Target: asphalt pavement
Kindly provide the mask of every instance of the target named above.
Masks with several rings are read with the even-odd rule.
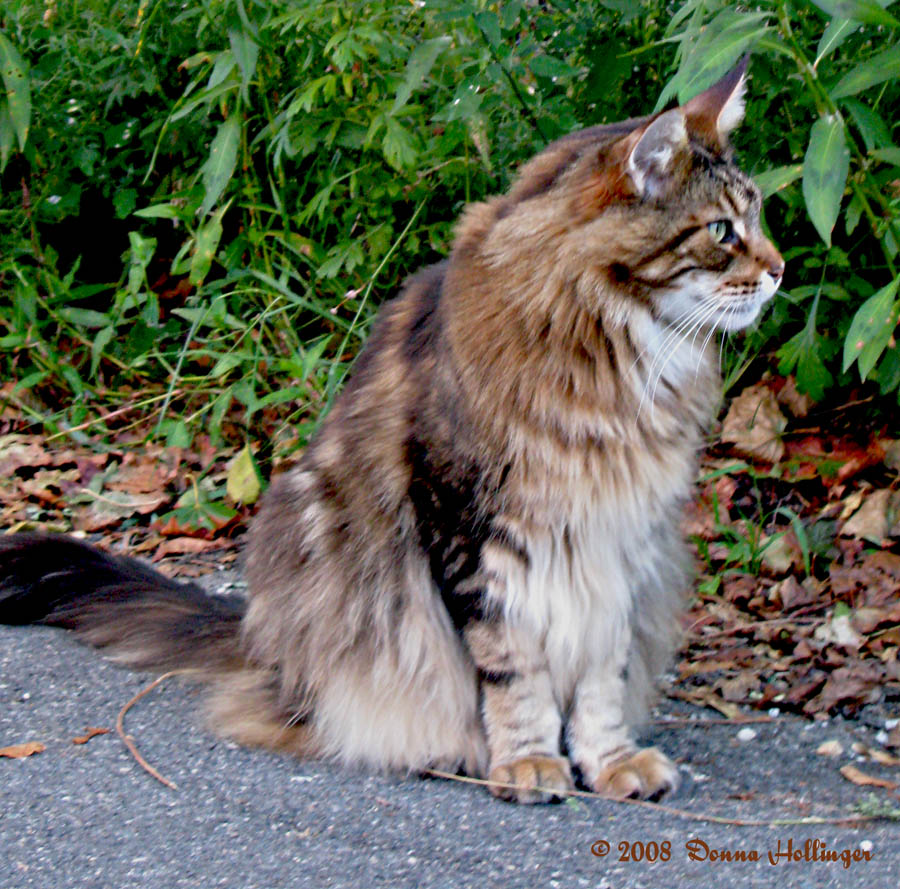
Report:
[[[895,889],[900,883],[900,822],[883,820],[854,826],[795,824],[741,826],[692,820],[665,810],[581,798],[550,806],[520,807],[492,799],[482,787],[446,780],[399,775],[378,775],[239,747],[212,735],[201,723],[197,691],[181,679],[171,678],[137,703],[126,716],[127,730],[147,760],[178,786],[170,790],[138,765],[113,728],[120,709],[155,677],[117,668],[58,629],[0,627],[0,747],[37,740],[46,750],[22,759],[0,758],[0,889],[120,889],[344,887],[413,887],[651,889],[774,887],[781,889]],[[867,710],[861,719],[811,722],[789,716],[743,728],[730,724],[683,722],[715,715],[666,699],[655,717],[676,723],[651,725],[642,741],[658,744],[681,764],[683,787],[663,804],[703,815],[751,821],[845,816],[870,799],[900,808],[898,792],[856,786],[839,773],[840,765],[853,764],[867,773],[900,782],[900,768],[858,761],[850,747],[855,741],[874,745],[888,712]],[[815,753],[825,740],[839,740],[845,752],[835,760]],[[112,730],[79,745],[71,741],[91,726]]]

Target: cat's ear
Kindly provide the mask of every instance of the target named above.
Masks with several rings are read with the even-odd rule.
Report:
[[[690,130],[703,138],[708,144],[724,148],[727,144],[729,134],[744,118],[744,95],[746,87],[746,73],[750,55],[745,55],[738,65],[715,84],[688,101],[684,107],[684,111]]]
[[[662,194],[670,183],[679,158],[683,153],[688,141],[684,111],[679,108],[675,108],[655,118],[642,132],[638,131],[631,137],[636,140],[628,155],[626,169],[637,193],[642,197],[656,197]]]

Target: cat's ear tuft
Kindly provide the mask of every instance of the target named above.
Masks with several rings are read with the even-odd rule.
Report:
[[[688,140],[684,114],[681,108],[675,108],[658,116],[641,132],[633,135],[637,140],[629,154],[626,168],[638,195],[642,197],[657,197],[665,191],[675,169],[678,160],[687,145]]]
[[[724,148],[727,144],[729,133],[743,121],[745,107],[744,96],[746,88],[746,73],[750,55],[745,55],[739,64],[715,84],[689,101],[683,108],[691,131],[698,134],[709,144]]]

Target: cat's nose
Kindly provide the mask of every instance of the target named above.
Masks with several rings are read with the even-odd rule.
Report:
[[[780,281],[784,273],[785,265],[783,261],[771,262],[767,270],[768,274],[776,281]]]

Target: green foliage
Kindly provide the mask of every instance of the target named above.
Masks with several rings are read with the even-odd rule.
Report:
[[[647,64],[636,78],[626,57],[601,72],[591,70],[596,52],[618,44],[637,47],[661,35],[656,3],[624,14],[614,4],[561,1],[539,12],[521,0],[499,5],[432,0],[428,3],[209,0],[199,3],[58,0],[45,6],[13,0],[0,15],[5,52],[27,76],[35,106],[31,133],[8,147],[1,210],[6,230],[0,285],[11,298],[0,309],[4,368],[19,384],[12,396],[55,431],[85,425],[109,403],[152,405],[156,432],[172,443],[188,443],[198,429],[239,438],[263,419],[278,448],[301,445],[318,413],[334,396],[381,300],[392,294],[408,274],[449,250],[452,226],[464,204],[506,187],[511,170],[552,139],[590,120],[621,118],[659,89],[659,71]]]
[[[875,380],[884,394],[900,388],[900,359],[894,337],[900,306],[895,302],[898,280],[897,255],[900,242],[900,152],[896,145],[896,109],[900,103],[900,23],[885,0],[844,0],[811,4],[767,0],[750,13],[728,0],[687,0],[668,25],[668,37],[676,42],[678,69],[666,91],[683,99],[712,83],[745,52],[752,51],[748,123],[736,136],[742,154],[765,194],[778,196],[766,204],[767,223],[787,260],[786,291],[750,339],[759,351],[777,342],[778,371],[796,374],[800,388],[820,401],[833,385],[852,382],[848,372],[855,361],[861,380]]]
[[[850,379],[852,365],[887,392],[900,386],[900,364],[893,338],[900,203],[897,187],[898,34],[895,18],[885,2],[760,3],[752,11],[727,0],[692,0],[680,5],[592,0],[394,3],[383,0],[210,0],[186,5],[164,0],[49,0],[44,4],[8,0],[0,14],[0,356],[6,396],[55,433],[100,432],[114,423],[141,423],[173,444],[189,444],[201,429],[217,441],[264,437],[279,452],[300,446],[339,388],[378,306],[414,270],[445,255],[462,205],[505,188],[513,170],[548,141],[577,127],[645,113],[649,96],[685,99],[710,83],[747,51],[753,52],[747,125],[737,133],[741,157],[768,194],[767,223],[787,259],[789,288],[746,341],[744,357],[778,346],[779,365],[817,398]]]

